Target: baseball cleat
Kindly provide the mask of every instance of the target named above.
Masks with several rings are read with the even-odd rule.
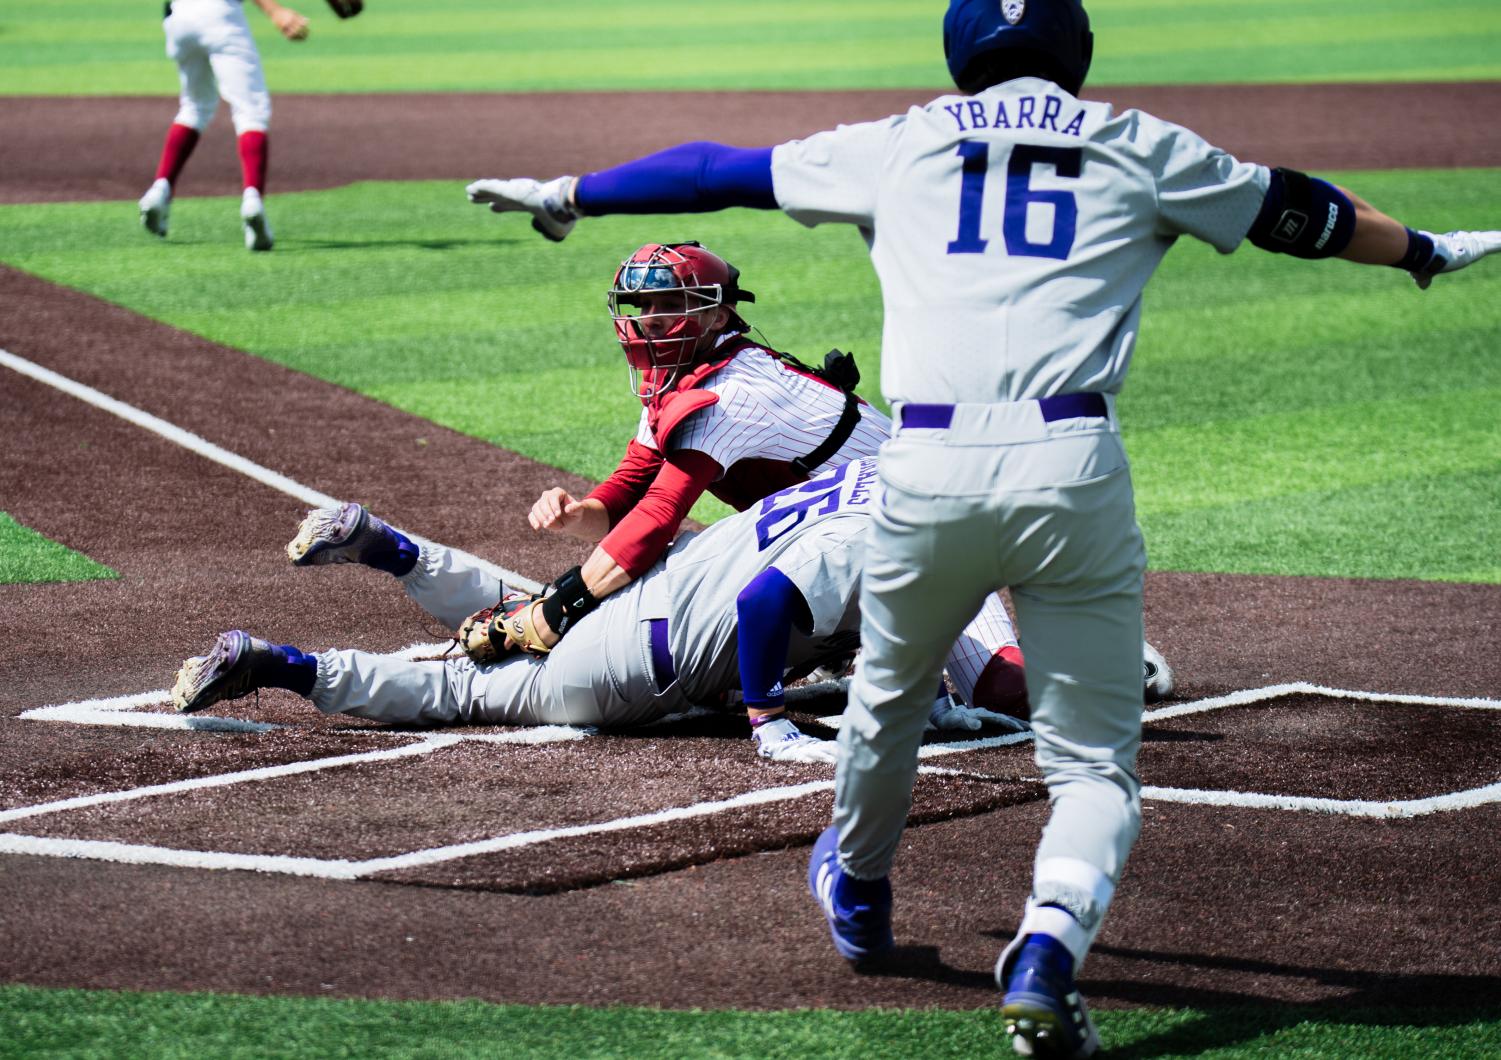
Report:
[[[838,864],[838,828],[831,826],[820,835],[813,848],[808,871],[808,883],[810,891],[827,921],[835,948],[848,962],[857,963],[882,955],[894,947],[894,939],[891,927],[892,894],[888,878],[876,880],[860,880],[845,873]]]
[[[262,197],[256,188],[248,188],[243,193],[241,215],[247,249],[253,251],[270,251],[275,243],[265,212]]]
[[[1026,936],[1004,976],[1004,996],[1001,1013],[1015,1052],[1021,1056],[1068,1060],[1083,1060],[1099,1050],[1100,1042],[1084,1002],[1073,982],[1073,956],[1063,944],[1049,935],[1039,933]]]
[[[295,537],[286,545],[286,551],[294,566],[308,566],[347,563],[367,564],[390,556],[399,550],[404,539],[360,504],[350,501],[337,508],[323,508],[310,511],[303,520]]]
[[[1149,704],[1165,699],[1173,693],[1175,685],[1173,671],[1160,652],[1149,643],[1144,643],[1144,701]]]
[[[165,178],[158,178],[139,201],[140,217],[141,223],[146,230],[159,237],[166,237],[168,230],[168,222],[171,199],[171,185]]]
[[[181,713],[193,713],[219,702],[241,698],[266,685],[263,679],[268,663],[273,662],[275,649],[268,643],[239,630],[219,634],[208,656],[190,657],[178,670],[172,693],[173,706]]]

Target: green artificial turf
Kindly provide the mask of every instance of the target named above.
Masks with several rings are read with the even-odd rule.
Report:
[[[760,298],[748,315],[773,344],[813,360],[833,345],[857,353],[867,396],[878,394],[880,297],[862,241],[846,226],[806,230],[779,214],[740,210],[689,218],[601,218],[582,223],[564,245],[546,244],[517,216],[494,216],[467,204],[458,183],[369,184],[272,197],[278,250],[260,257],[242,251],[234,200],[182,198],[174,205],[172,238],[159,242],[138,229],[132,203],[98,203],[0,207],[0,260],[342,385],[487,441],[598,480],[612,468],[640,416],[602,298],[617,261],[646,239],[699,238],[735,262]],[[1493,412],[1501,389],[1501,270],[1489,260],[1420,292],[1399,272],[1335,262],[1310,263],[1245,249],[1226,259],[1185,239],[1148,288],[1140,344],[1119,408],[1135,468],[1140,512],[1154,569],[1501,581],[1501,429]],[[1494,170],[1335,174],[1370,200],[1418,226],[1485,227],[1500,174]],[[703,506],[695,514],[712,520],[723,507]]]
[[[718,1057],[779,1058],[860,1057],[864,1060],[1009,1055],[997,1010],[673,1011],[620,1007],[508,1006],[469,1001],[425,1003],[342,999],[59,990],[0,985],[0,1017],[7,1032],[0,1044],[0,1057],[140,1058],[381,1057],[630,1057],[636,1060]],[[1108,1011],[1096,1013],[1100,1033],[1113,1056],[1238,1058],[1291,1056],[1345,1060],[1352,1056],[1482,1058],[1501,1051],[1501,1020],[1496,1012],[1432,1011],[1425,1013],[1338,1007],[1249,1006],[1209,1010],[1175,1009]]]
[[[834,89],[948,86],[941,39],[941,4],[932,0],[761,0],[753,4],[702,4],[684,10],[584,0],[562,5],[545,0],[373,0],[359,18],[340,22],[317,0],[293,3],[314,21],[310,39],[296,44],[281,39],[258,11],[249,12],[272,92],[549,91],[633,89]],[[1335,0],[1320,5],[1274,0],[1098,0],[1090,7],[1097,40],[1093,84],[1360,80],[1365,81],[1493,79],[1501,76],[1501,5],[1488,0]],[[47,0],[0,4],[0,94],[176,94],[176,72],[164,56],[156,1]]]
[[[120,577],[115,571],[63,546],[22,525],[6,512],[0,511],[0,584],[85,581],[99,579],[114,579]]]

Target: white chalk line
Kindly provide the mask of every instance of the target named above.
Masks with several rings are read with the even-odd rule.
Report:
[[[446,734],[421,737],[416,743],[375,751],[307,760],[135,788],[100,793],[0,811],[0,823],[24,818],[157,796],[278,778],[356,764],[422,755],[462,741],[462,737]]]
[[[0,349],[0,364],[34,380],[50,386],[174,443],[204,458],[220,464],[266,486],[293,497],[314,508],[337,507],[341,501],[243,457],[156,416],[4,349]],[[507,584],[529,592],[541,591],[539,583],[478,557],[472,557],[492,574]],[[427,539],[406,531],[401,531],[418,544],[432,543]]]
[[[642,828],[796,798],[833,789],[832,779],[789,786],[754,790],[726,799],[678,807],[601,822],[507,834],[488,839],[357,861],[183,850],[145,845],[52,838],[0,832],[0,854],[23,854],[206,869],[232,869],[342,880],[365,878],[379,874],[519,848],[557,840]]]

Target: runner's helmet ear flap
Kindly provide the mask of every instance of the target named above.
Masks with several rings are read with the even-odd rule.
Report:
[[[950,0],[943,25],[945,55],[951,76],[962,92],[976,93],[996,84],[1022,76],[1037,76],[1050,80],[1076,96],[1082,88],[1092,60],[1093,38],[1087,13],[1079,0],[957,0]]]
[[[754,294],[739,288],[739,270],[696,242],[664,244],[647,243],[619,265],[606,302],[628,363],[633,393],[646,400],[668,390],[681,370],[697,360],[703,338],[749,330],[735,307],[741,302],[754,302]],[[716,326],[715,310],[727,309],[728,322]]]

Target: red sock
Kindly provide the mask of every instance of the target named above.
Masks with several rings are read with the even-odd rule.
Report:
[[[200,131],[189,126],[175,123],[170,126],[165,139],[156,175],[158,179],[165,178],[174,186],[184,166],[199,140]]]
[[[243,186],[264,192],[268,159],[268,138],[265,132],[256,130],[245,132],[238,137],[237,143],[242,172]]]

